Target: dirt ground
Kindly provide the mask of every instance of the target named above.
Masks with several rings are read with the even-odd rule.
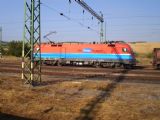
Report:
[[[108,80],[102,81],[96,80],[92,81],[82,78],[75,77],[71,78],[65,78],[62,76],[58,77],[48,76],[43,76],[43,82],[41,86],[35,87],[29,87],[28,85],[24,85],[20,79],[20,74],[0,74],[0,120],[93,120],[91,119],[100,120],[152,120],[159,120],[160,116],[160,86],[157,84],[147,84],[127,83],[115,82]]]

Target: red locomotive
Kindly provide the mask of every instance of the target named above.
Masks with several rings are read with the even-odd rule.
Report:
[[[133,52],[131,48],[127,43],[121,42],[107,42],[103,43],[45,43],[41,44],[41,57],[45,64],[60,65],[92,65],[97,67],[99,66],[106,67],[110,66],[111,67],[118,67],[123,66],[126,68],[131,67],[135,65],[135,57]]]

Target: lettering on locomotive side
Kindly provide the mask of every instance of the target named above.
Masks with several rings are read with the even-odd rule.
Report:
[[[85,53],[91,53],[93,50],[90,48],[84,48],[83,51]]]
[[[90,53],[94,52],[99,53],[103,53],[105,51],[101,50],[94,50],[90,48],[84,48],[83,51],[83,53]]]
[[[103,53],[105,51],[101,50],[94,50],[94,52],[99,53]]]

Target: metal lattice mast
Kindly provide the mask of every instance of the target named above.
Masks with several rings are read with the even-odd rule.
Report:
[[[106,29],[107,25],[105,21],[105,39],[104,39],[106,43],[107,39],[107,27]]]
[[[41,34],[40,11],[40,7],[41,5],[40,0],[26,0],[24,1],[25,5],[25,11],[24,15],[25,19],[24,26],[23,43],[22,54],[22,79],[25,83],[29,84],[34,85],[41,82],[41,47],[40,49],[41,41]]]
[[[100,34],[100,43],[103,43],[104,41],[104,27],[103,29],[104,25],[104,21],[101,21]],[[100,12],[102,18],[103,18],[103,14]]]
[[[0,57],[2,57],[2,27],[0,27]]]

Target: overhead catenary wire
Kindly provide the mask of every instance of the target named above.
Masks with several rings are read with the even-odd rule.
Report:
[[[156,23],[158,24],[152,24],[154,23],[150,24],[107,24],[110,26],[158,26],[158,28],[160,24]],[[0,23],[1,25],[5,24],[6,25],[10,25],[21,24],[24,22],[22,21],[15,21],[7,22],[3,21],[1,22]],[[44,23],[49,22],[66,22],[64,21],[68,22],[66,20],[60,19],[48,19],[46,20],[42,20],[42,24],[44,21]],[[82,19],[72,18],[77,21],[80,20],[84,20]],[[90,18],[86,18],[88,19],[84,19],[86,20],[90,20]],[[97,26],[99,25],[95,25],[95,27]]]
[[[55,12],[61,16],[62,16],[68,20],[69,20],[78,24],[82,27],[87,28],[89,30],[96,32],[98,34],[100,33],[98,31],[94,29],[89,26],[87,26],[80,22],[75,19],[72,18],[66,15],[62,12],[59,11],[52,7],[51,7],[44,3],[42,3],[40,4]]]
[[[115,16],[112,15],[115,15],[111,13],[103,13],[103,15],[107,16],[114,16],[113,17],[114,18],[142,18],[140,17],[145,18],[160,18],[160,15],[158,14],[153,14],[155,15],[151,14],[144,15],[140,14],[135,14],[131,15],[127,14],[129,15],[123,14],[118,14],[118,17],[117,15]]]

